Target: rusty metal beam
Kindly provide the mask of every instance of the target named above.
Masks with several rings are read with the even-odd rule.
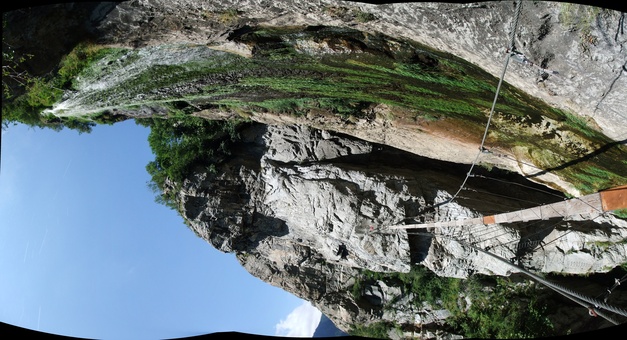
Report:
[[[535,207],[506,213],[462,220],[438,222],[419,224],[397,225],[388,227],[391,229],[401,229],[451,227],[465,226],[481,224],[492,224],[501,223],[522,222],[560,217],[566,217],[584,214],[592,214],[627,208],[627,185],[625,185],[584,196],[550,204]]]
[[[599,193],[600,194],[603,211],[609,211],[627,208],[627,185],[622,186],[606,190]]]

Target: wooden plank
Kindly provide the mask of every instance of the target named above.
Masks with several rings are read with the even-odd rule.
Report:
[[[581,214],[588,214],[599,213],[603,211],[602,208],[599,193],[593,194],[571,199],[566,201],[540,206],[539,208],[544,219],[548,218],[565,217]]]
[[[501,223],[537,220],[545,220],[550,218],[567,217],[579,214],[588,214],[599,213],[603,211],[599,194],[594,194],[588,195],[568,200],[517,211],[496,215],[495,219],[497,223]]]

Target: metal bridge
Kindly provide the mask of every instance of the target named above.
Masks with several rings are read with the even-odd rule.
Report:
[[[525,222],[535,220],[546,220],[552,218],[566,218],[577,215],[594,214],[600,212],[607,212],[615,210],[627,208],[627,185],[625,185],[592,194],[559,202],[516,211],[469,219],[418,224],[394,225],[388,228],[393,229],[435,228],[446,227],[458,227],[482,224],[486,225],[516,222]]]
[[[627,282],[627,275],[615,280],[614,286],[608,289],[604,301],[594,299],[557,285],[489,251],[470,243],[462,241],[454,237],[435,233],[439,228],[450,227],[492,226],[503,223],[522,222],[555,218],[566,218],[578,215],[592,215],[622,209],[627,209],[627,184],[596,193],[555,203],[520,210],[482,217],[451,221],[416,224],[394,225],[385,228],[390,229],[426,229],[422,231],[415,231],[411,234],[453,238],[457,241],[518,269],[526,275],[583,307],[588,309],[590,316],[599,316],[614,324],[620,323],[606,312],[610,312],[627,318],[627,309],[606,304],[608,295],[623,282]],[[488,150],[484,147],[500,88],[506,72],[509,61],[514,54],[510,53],[507,57],[501,74],[478,153],[458,191],[444,204],[452,202],[465,187],[469,178],[474,176],[472,172],[482,154]],[[523,2],[518,0],[511,32],[508,51],[514,51],[514,38]]]

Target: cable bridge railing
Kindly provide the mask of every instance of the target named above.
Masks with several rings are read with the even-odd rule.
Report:
[[[447,227],[460,227],[476,225],[488,225],[504,223],[521,222],[526,222],[536,220],[545,220],[553,218],[566,218],[578,215],[589,215],[601,212],[607,212],[615,210],[627,208],[627,185],[625,185],[596,193],[558,202],[521,210],[493,215],[467,219],[416,224],[394,225],[387,228],[392,229],[438,228]]]
[[[627,185],[572,199],[525,209],[468,219],[415,224],[393,225],[386,228],[391,230],[406,229],[458,228],[480,226],[493,226],[503,223],[538,221],[554,218],[561,218],[565,219],[577,215],[594,215],[598,216],[604,212],[627,208]],[[627,310],[609,305],[604,301],[587,297],[546,280],[539,276],[503,258],[477,246],[460,240],[456,237],[437,235],[439,237],[446,237],[451,238],[476,250],[516,268],[523,273],[567,298],[589,309],[591,316],[600,316],[617,325],[617,321],[610,316],[605,314],[601,309],[610,311],[627,317]],[[481,177],[471,173],[481,155],[490,151],[484,147],[500,88],[506,73],[510,57],[516,57],[514,49],[514,39],[522,7],[522,1],[517,0],[515,14],[509,39],[508,54],[504,64],[478,153],[458,190],[452,197],[441,204],[447,204],[456,199],[462,190],[466,189],[466,183],[470,177]],[[433,237],[437,236],[428,232],[412,232],[412,234],[421,234]],[[627,275],[621,280],[617,280],[610,292],[619,284],[627,279]]]
[[[482,225],[486,227],[502,223],[521,222],[536,220],[543,220],[560,217],[565,218],[577,215],[589,214],[598,216],[602,213],[627,208],[627,185],[568,200],[527,209],[487,216],[460,220],[435,222],[418,224],[395,225],[386,227],[391,230],[404,229],[408,230],[413,229],[450,228],[454,230],[458,227],[464,227],[468,228]],[[607,304],[607,297],[622,282],[627,281],[627,275],[620,280],[617,279],[613,287],[608,289],[608,293],[603,300],[586,296],[551,282],[534,273],[527,270],[509,260],[490,252],[488,248],[482,249],[475,244],[463,241],[456,237],[444,235],[437,235],[427,232],[411,233],[414,234],[422,234],[434,237],[441,237],[450,238],[475,250],[492,257],[517,269],[522,273],[578,304],[588,309],[591,316],[599,316],[614,324],[619,323],[604,311],[609,311],[627,317],[627,310]]]

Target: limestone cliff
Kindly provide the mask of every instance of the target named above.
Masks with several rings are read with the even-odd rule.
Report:
[[[171,1],[133,1],[118,5],[96,28],[103,42],[136,47],[176,42],[220,46],[224,49],[238,51],[238,47],[227,42],[228,32],[244,25],[293,26],[297,25],[350,27],[370,33],[379,32],[393,37],[409,39],[461,57],[477,65],[498,77],[501,72],[514,16],[515,1],[497,1],[466,3],[415,2],[375,5],[366,3],[328,0],[294,1],[267,1],[227,0],[212,2],[199,2],[191,0]],[[515,39],[515,46],[537,65],[550,70],[558,70],[558,76],[541,73],[537,68],[511,62],[507,82],[557,107],[564,108],[590,118],[609,136],[617,140],[625,139],[625,130],[620,128],[625,119],[627,108],[621,94],[627,93],[625,45],[627,37],[624,33],[624,13],[613,10],[560,2],[534,1],[523,6]],[[237,9],[237,15],[222,15],[227,11]]]
[[[519,101],[541,99],[530,106],[549,112],[544,106],[568,110],[594,128],[594,140],[566,125],[564,116],[521,116],[500,112],[492,122],[501,135],[527,140],[495,145],[467,187],[454,202],[444,204],[457,191],[478,151],[478,133],[455,120],[404,117],[389,101],[358,106],[358,114],[349,118],[313,107],[300,114],[282,114],[266,109],[222,109],[220,100],[256,101],[259,92],[240,79],[269,77],[276,70],[266,65],[286,59],[263,55],[264,48],[274,44],[311,60],[340,55],[385,56],[388,64],[407,61],[433,70],[454,59],[439,52],[451,53],[479,67],[454,69],[453,79],[475,72],[500,76],[514,11],[514,1],[454,4],[444,3],[407,3],[380,5],[324,0],[291,1],[227,0],[213,2],[139,0],[90,6],[84,29],[95,42],[127,49],[95,65],[100,73],[85,74],[50,112],[62,118],[102,113],[132,117],[163,117],[173,110],[208,119],[242,119],[254,122],[239,132],[242,138],[232,150],[232,156],[211,172],[201,165],[181,183],[172,183],[181,214],[195,233],[223,252],[233,252],[249,273],[311,302],[345,331],[354,325],[386,321],[430,337],[450,336],[445,320],[451,313],[440,303],[415,305],[419,297],[405,290],[400,282],[364,278],[366,272],[408,273],[412,268],[423,267],[440,276],[466,279],[480,274],[518,277],[516,268],[476,250],[487,249],[530,270],[546,274],[603,274],[627,262],[627,222],[610,214],[574,217],[568,221],[546,221],[419,232],[389,231],[386,225],[461,219],[563,200],[565,193],[577,196],[581,189],[555,172],[575,163],[612,162],[616,181],[625,184],[624,142],[627,106],[626,100],[624,13],[553,2],[525,2],[514,43],[535,65],[510,62],[506,80],[514,87],[508,94]],[[563,310],[552,318],[561,332],[586,322],[586,311],[561,318]],[[218,60],[192,81],[166,82],[208,60]],[[250,60],[267,62],[260,69],[219,72],[214,70],[247,64]],[[285,77],[301,72],[300,76],[322,81],[332,73],[283,70]],[[286,26],[293,31],[265,37],[259,31]],[[175,70],[158,79],[142,72],[151,69]],[[344,261],[336,254],[341,243],[346,245],[349,255]],[[551,149],[545,164],[533,163],[545,149]],[[412,50],[414,41],[439,51]],[[369,79],[389,79],[390,68]],[[467,307],[474,302],[461,294],[458,304]],[[430,98],[442,95],[432,89],[419,94]],[[69,18],[74,7],[59,5]],[[322,37],[327,27],[339,35]],[[37,30],[40,40],[53,30]],[[268,91],[263,96],[279,98],[281,93]],[[262,37],[255,41],[245,35],[252,32]],[[395,90],[394,84],[386,84],[385,94]],[[237,85],[235,96],[225,90]]]
[[[406,38],[464,58],[498,77],[501,72],[514,16],[515,1],[470,2],[466,3],[411,2],[374,5],[355,1],[317,0],[297,1],[233,0],[205,2],[190,0],[161,1],[132,0],[119,3],[107,2],[85,5],[67,4],[16,11],[7,30],[20,37],[9,40],[14,48],[36,53],[29,66],[39,73],[47,72],[58,59],[72,47],[67,45],[87,37],[100,43],[134,48],[170,44],[205,45],[242,54],[250,53],[245,47],[229,41],[230,32],[246,25],[283,26],[321,26],[348,27],[370,33],[381,33],[397,38]],[[625,130],[621,129],[627,109],[621,95],[627,91],[625,45],[627,37],[624,33],[624,13],[616,10],[562,2],[534,1],[523,6],[514,45],[535,65],[550,70],[557,70],[558,74],[547,73],[538,68],[511,62],[506,81],[552,105],[589,118],[589,123],[595,124],[606,134],[617,141],[625,138]],[[38,41],[57,41],[62,36],[65,42],[42,46]]]
[[[484,173],[499,179],[507,178],[508,184],[474,180],[459,202],[438,206],[449,198],[462,178],[465,169],[453,163],[432,160],[331,132],[295,125],[281,127],[254,125],[241,132],[243,137],[231,160],[221,165],[214,174],[201,169],[184,182],[179,198],[183,215],[197,235],[207,240],[217,249],[234,253],[249,272],[263,280],[310,301],[342,329],[348,330],[352,325],[386,321],[435,329],[447,315],[446,310],[434,311],[432,305],[413,311],[410,295],[381,281],[370,282],[357,297],[350,293],[357,280],[361,280],[363,269],[379,272],[407,272],[411,266],[424,266],[441,276],[464,278],[477,274],[508,276],[518,271],[506,263],[495,260],[477,251],[474,247],[486,248],[535,272],[572,274],[603,272],[627,261],[627,223],[610,215],[596,216],[593,220],[545,221],[532,224],[477,226],[462,230],[452,228],[429,234],[386,230],[385,226],[406,221],[427,221],[450,220],[479,216],[495,209],[520,207],[522,198],[539,203],[559,200],[555,193],[538,191],[538,187],[518,176]],[[351,255],[344,261],[335,253],[343,242]],[[523,185],[512,194],[511,185]],[[423,213],[427,206],[436,207]],[[484,189],[494,196],[483,194]]]

